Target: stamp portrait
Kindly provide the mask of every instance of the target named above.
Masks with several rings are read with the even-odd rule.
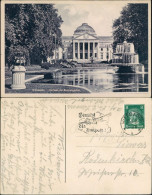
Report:
[[[128,129],[141,129],[142,127],[142,130],[145,126],[144,115],[144,105],[136,105],[132,104],[134,105],[125,105],[125,128]]]

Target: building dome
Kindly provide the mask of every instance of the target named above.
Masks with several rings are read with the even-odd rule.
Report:
[[[81,35],[85,33],[88,33],[92,35],[96,35],[95,30],[90,26],[86,23],[82,23],[82,25],[78,27],[77,28],[74,32],[74,35]]]

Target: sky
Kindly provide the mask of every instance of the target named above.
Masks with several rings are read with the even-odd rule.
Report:
[[[120,1],[119,2],[113,1],[115,2],[109,1],[110,2],[102,1],[86,1],[88,2],[80,1],[75,2],[73,1],[66,1],[66,4],[62,2],[59,3],[54,5],[58,10],[58,14],[61,15],[63,21],[64,21],[61,26],[61,31],[62,29],[63,36],[72,36],[77,27],[81,25],[83,23],[87,23],[92,27],[93,27],[96,32],[97,36],[111,36],[112,34],[112,24],[114,20],[118,18],[123,7],[127,5],[126,2]]]

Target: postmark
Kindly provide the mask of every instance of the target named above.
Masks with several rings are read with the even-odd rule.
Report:
[[[95,135],[107,134],[111,133],[111,127],[109,125],[109,118],[111,115],[111,113],[104,114],[100,112],[86,113],[80,112],[79,115],[79,119],[78,128],[79,132],[82,132],[88,134],[97,134]]]

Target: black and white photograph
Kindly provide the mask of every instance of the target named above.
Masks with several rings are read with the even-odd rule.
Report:
[[[1,147],[0,166],[0,194],[7,195],[84,195],[139,195],[152,194],[152,115],[151,46],[151,0],[28,0],[1,0],[1,66],[1,88],[0,117],[1,115],[0,134]]]
[[[5,34],[4,44],[5,49],[4,72],[4,94],[54,94],[58,95],[63,94],[87,95],[92,94],[101,96],[105,94],[121,94],[125,96],[129,94],[141,94],[145,95],[149,93],[151,88],[150,75],[150,51],[149,31],[150,31],[148,23],[149,3],[133,3],[129,1],[76,1],[58,1],[54,2],[49,1],[42,4],[34,2],[32,3],[6,3],[4,12],[5,16],[4,22]]]

